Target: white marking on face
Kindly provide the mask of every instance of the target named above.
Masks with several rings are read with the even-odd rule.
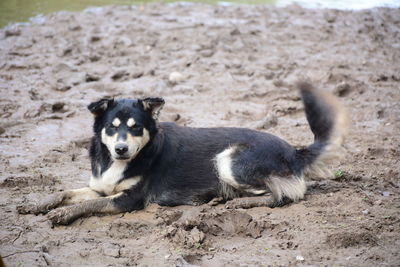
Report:
[[[135,124],[135,120],[133,118],[129,118],[127,122],[127,126],[130,127],[134,126]]]
[[[112,121],[112,125],[115,127],[119,127],[119,126],[121,123],[122,122],[118,119],[120,118],[116,118]]]
[[[114,135],[110,136],[106,134],[106,131],[104,127],[101,132],[101,139],[102,143],[106,145],[113,158],[117,156],[115,152],[115,146],[117,143],[117,139],[118,135],[116,132]]]
[[[112,136],[108,136],[104,127],[101,132],[101,137],[102,143],[106,145],[113,159],[117,161],[120,156],[115,152],[115,148],[117,144],[125,144],[128,146],[128,150],[125,154],[127,158],[121,161],[128,161],[134,158],[140,151],[150,140],[150,136],[148,130],[144,128],[142,136],[134,136],[127,132],[127,140],[118,140],[118,135],[117,133]]]

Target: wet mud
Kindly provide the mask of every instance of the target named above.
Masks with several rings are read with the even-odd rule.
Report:
[[[282,8],[267,6],[212,6],[197,4],[151,4],[146,6],[97,8],[75,13],[65,12],[47,15],[45,20],[28,26],[14,25],[0,30],[0,252],[7,266],[77,266],[81,265],[118,266],[290,266],[397,266],[400,261],[400,188],[400,9],[376,9],[361,11],[307,10],[297,6]],[[102,97],[124,97],[163,96],[166,101],[160,120],[196,127],[229,126],[247,127],[276,134],[296,146],[308,145],[313,139],[304,115],[300,99],[292,84],[300,77],[310,77],[317,86],[336,94],[348,108],[352,123],[346,145],[347,153],[340,164],[333,166],[336,178],[310,181],[307,197],[298,203],[279,208],[226,209],[224,203],[198,206],[160,207],[154,204],[141,211],[110,216],[96,216],[79,219],[69,226],[52,226],[44,215],[21,215],[15,210],[18,205],[43,198],[54,192],[86,186],[91,175],[87,149],[91,132],[92,117],[86,108],[87,104]]]

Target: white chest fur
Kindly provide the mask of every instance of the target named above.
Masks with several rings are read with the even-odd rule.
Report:
[[[101,192],[107,195],[112,195],[118,193],[122,191],[130,188],[135,185],[141,180],[141,176],[137,176],[125,179],[119,182],[123,176],[123,174],[127,166],[126,162],[120,161],[114,161],[110,167],[103,173],[102,173],[100,177],[91,177],[89,184],[90,188],[98,192]]]

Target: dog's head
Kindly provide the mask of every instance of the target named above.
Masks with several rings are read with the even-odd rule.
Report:
[[[162,108],[165,102],[162,98],[146,98],[144,99],[133,100],[123,99],[118,100],[110,99],[102,99],[96,102],[91,103],[87,108],[95,115],[94,130],[96,135],[100,138],[102,143],[106,146],[110,153],[113,160],[130,160],[136,157],[139,153],[153,137],[156,131],[156,122],[159,112]]]

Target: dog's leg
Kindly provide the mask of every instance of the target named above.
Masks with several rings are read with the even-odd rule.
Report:
[[[278,203],[273,197],[269,196],[258,196],[256,197],[251,197],[237,198],[226,202],[225,207],[228,209],[237,209],[241,208],[244,209],[248,209],[256,207],[269,207],[271,208],[283,206],[289,204],[294,201],[286,197],[283,197]]]
[[[42,200],[36,204],[31,203],[18,206],[17,209],[20,214],[35,214],[46,213],[55,208],[59,206],[73,204],[81,202],[85,200],[95,199],[101,197],[98,193],[92,190],[88,187],[78,189],[65,191],[56,193],[49,196]]]
[[[214,198],[207,203],[209,206],[215,206],[219,204],[224,202],[224,198],[222,197],[217,197],[215,198]]]
[[[111,196],[88,200],[83,202],[68,206],[58,208],[49,212],[47,215],[53,224],[54,225],[65,225],[69,224],[78,218],[88,216],[94,214],[117,214],[122,212],[126,212],[138,209],[142,209],[144,205],[143,199],[141,194],[132,194],[125,192],[121,192]]]
[[[255,207],[268,206],[268,207],[272,206],[275,202],[273,198],[269,196],[260,196],[256,197],[249,197],[237,198],[226,202],[225,207],[228,209],[236,209],[240,208],[247,209]]]
[[[269,174],[273,171],[268,170],[268,165],[265,165],[265,161],[259,159],[262,155],[257,147],[250,148],[243,145],[241,146],[232,146],[226,149],[217,155],[215,159],[216,163],[216,168],[222,185],[228,185],[239,190],[258,193],[265,190],[259,190],[260,183],[270,190],[272,196],[262,198],[258,197],[238,199],[231,200],[226,203],[226,208],[250,208],[260,206],[276,207],[297,201],[303,198],[306,190],[306,185],[302,176],[297,176],[292,174],[282,166],[282,176]],[[258,170],[264,170],[264,174]],[[221,192],[226,195],[229,193]]]

